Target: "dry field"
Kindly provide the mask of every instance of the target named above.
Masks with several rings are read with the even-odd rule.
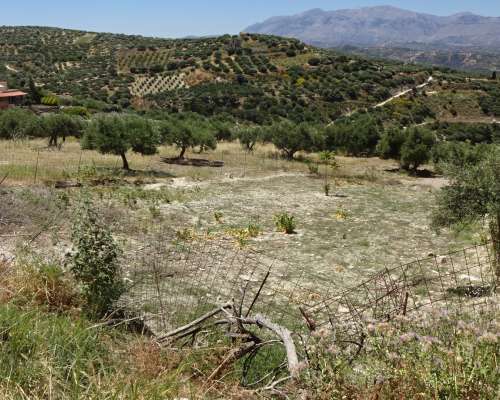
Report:
[[[61,181],[90,183],[90,190],[101,203],[107,217],[125,243],[141,241],[142,235],[156,225],[189,236],[234,240],[235,246],[244,245],[296,267],[298,273],[305,273],[308,280],[326,282],[341,287],[349,286],[375,272],[433,254],[441,254],[465,247],[479,240],[479,235],[468,231],[458,236],[446,231],[438,233],[431,230],[429,218],[434,204],[434,194],[446,182],[441,178],[416,178],[388,171],[396,166],[392,163],[374,158],[358,159],[338,157],[339,169],[328,171],[332,191],[328,197],[323,193],[325,165],[319,165],[319,174],[311,174],[306,163],[297,161],[290,162],[280,159],[272,146],[261,146],[252,154],[245,154],[236,143],[222,143],[215,152],[192,156],[225,161],[224,168],[202,168],[167,165],[161,162],[160,156],[173,156],[178,150],[171,148],[161,148],[159,156],[147,157],[129,154],[130,165],[136,172],[125,175],[119,170],[120,158],[80,150],[77,141],[69,141],[59,150],[47,150],[43,141],[0,142],[0,178],[6,177],[2,186],[9,197],[20,214],[31,215],[37,220],[45,220],[37,208],[44,204],[44,210],[55,213],[54,199],[73,199],[80,189],[54,190],[54,182]],[[294,216],[297,224],[296,234],[286,235],[276,230],[273,216],[284,211]],[[10,237],[23,232],[23,226],[29,225],[25,218],[21,226],[4,223],[3,229]],[[249,227],[256,233],[242,238]],[[22,212],[23,205],[30,208],[30,212]],[[62,222],[64,232],[67,219],[63,217]],[[308,155],[314,164],[316,155]],[[60,234],[63,244],[65,234]]]

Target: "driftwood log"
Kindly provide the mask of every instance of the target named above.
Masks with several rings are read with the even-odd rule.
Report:
[[[224,166],[224,161],[214,161],[202,159],[182,158],[169,158],[163,157],[161,161],[167,164],[171,164],[185,166],[206,167],[210,167],[219,168]]]

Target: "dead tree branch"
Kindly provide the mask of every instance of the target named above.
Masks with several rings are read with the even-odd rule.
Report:
[[[264,316],[259,314],[251,323],[255,323],[260,327],[266,328],[276,334],[281,340],[285,348],[287,356],[288,364],[288,369],[292,377],[294,378],[298,377],[301,368],[297,354],[296,347],[292,337],[291,332],[287,329],[279,325],[274,323]],[[246,319],[243,323],[248,323]]]
[[[232,308],[231,303],[227,303],[207,313],[195,320],[190,323],[172,331],[165,334],[161,336],[156,339],[158,343],[163,343],[167,341],[171,338],[173,338],[190,330],[202,324],[206,321],[224,311],[224,310]]]

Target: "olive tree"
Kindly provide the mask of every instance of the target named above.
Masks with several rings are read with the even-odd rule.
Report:
[[[488,224],[494,247],[497,279],[500,279],[500,147],[496,146],[477,164],[459,165],[449,165],[444,169],[450,180],[450,184],[441,190],[438,196],[438,207],[433,216],[433,222],[435,226],[451,226],[459,224],[465,224],[485,220]]]
[[[39,120],[32,112],[22,109],[12,108],[4,111],[0,111],[0,139],[20,139],[31,134],[29,133],[40,131],[37,127]]]
[[[384,132],[381,137],[377,145],[376,150],[377,154],[383,159],[392,159],[399,160],[401,155],[401,151],[402,147],[406,140],[406,134],[401,128],[391,127]]]
[[[429,161],[431,157],[431,151],[436,141],[435,134],[430,130],[423,128],[413,128],[406,131],[407,136],[401,148],[401,156],[400,163],[402,168],[406,170],[416,172],[419,166]]]
[[[257,126],[244,126],[235,130],[234,135],[239,141],[242,147],[248,152],[253,152],[255,146],[259,141],[263,139],[264,136],[262,127]]]
[[[57,147],[59,137],[61,137],[63,142],[65,142],[67,136],[71,136],[80,137],[84,128],[84,121],[78,117],[74,117],[64,114],[50,114],[42,118],[42,126],[44,131],[44,135],[48,136],[49,140],[49,147]]]
[[[161,142],[161,137],[155,126],[147,119],[136,116],[123,116],[116,114],[99,116],[90,122],[85,131],[81,144],[83,149],[89,149],[96,150],[103,154],[114,154],[120,156],[122,160],[124,170],[130,170],[126,154],[129,150],[144,155],[152,155],[157,153],[157,149]]]
[[[305,151],[312,151],[314,144],[315,129],[310,124],[304,123],[297,125],[289,121],[283,121],[283,122],[276,124],[271,127],[271,141],[278,149],[282,151],[287,159],[292,160],[297,152],[302,150]]]
[[[187,150],[199,146],[201,151],[208,148],[215,150],[217,146],[217,142],[215,136],[213,127],[206,119],[190,114],[173,117],[166,121],[162,122],[160,130],[164,141],[169,144],[177,146],[180,150],[179,159],[183,159]]]

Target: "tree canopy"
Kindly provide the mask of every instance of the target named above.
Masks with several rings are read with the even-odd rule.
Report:
[[[270,127],[270,140],[277,148],[283,152],[286,158],[291,160],[298,151],[311,151],[314,147],[316,131],[314,127],[307,123],[302,123],[297,125],[289,121],[285,120]]]
[[[438,197],[438,207],[433,217],[434,226],[450,226],[465,223],[470,223],[482,220],[488,220],[491,235],[495,249],[497,268],[497,275],[500,279],[500,147],[494,146],[486,155],[483,160],[476,164],[470,164],[465,167],[461,165],[447,165],[446,172],[450,180],[450,185],[443,188]]]
[[[200,150],[209,148],[215,150],[217,143],[215,136],[215,130],[209,122],[204,118],[191,113],[179,114],[171,117],[167,120],[162,122],[160,128],[162,137],[166,143],[177,146],[180,150],[179,159],[184,158],[187,149],[200,146]]]
[[[248,152],[252,152],[254,149],[256,144],[260,141],[264,139],[264,135],[263,128],[259,126],[243,126],[236,129],[234,133],[234,137],[238,139],[242,147]]]
[[[66,114],[50,114],[44,117],[43,116],[41,123],[44,136],[49,137],[49,146],[58,146],[58,137],[62,137],[64,143],[67,136],[73,136],[80,137],[84,129],[84,123],[82,119],[78,117],[73,117]]]
[[[123,169],[128,170],[130,169],[126,154],[129,150],[144,155],[151,155],[157,153],[157,148],[161,143],[161,137],[158,131],[150,120],[136,116],[122,116],[114,114],[115,115],[102,115],[97,117],[88,125],[81,143],[83,149],[93,149],[105,154],[112,154],[119,155],[122,159],[123,165]]]
[[[408,129],[406,132],[407,137],[401,148],[401,157],[400,162],[403,169],[416,172],[419,166],[429,161],[431,157],[431,151],[436,141],[435,134],[427,129],[418,127]]]

